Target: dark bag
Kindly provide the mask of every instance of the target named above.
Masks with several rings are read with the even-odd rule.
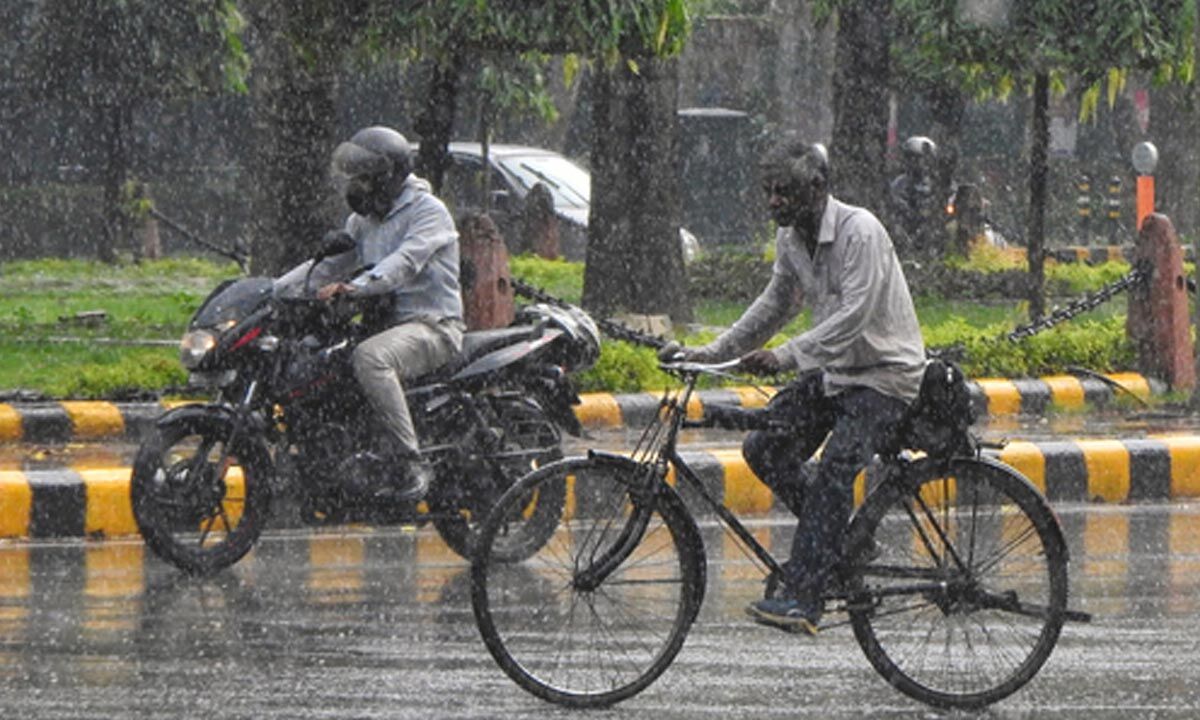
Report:
[[[918,396],[910,408],[901,435],[901,446],[923,451],[932,456],[943,457],[955,454],[971,454],[975,444],[969,430],[978,415],[972,404],[968,385],[962,370],[955,363],[935,358],[928,364],[922,380]]]

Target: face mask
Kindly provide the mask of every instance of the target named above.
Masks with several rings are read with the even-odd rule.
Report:
[[[390,208],[390,201],[371,178],[361,177],[352,177],[347,184],[345,192],[345,198],[350,208],[359,215],[373,215],[380,218],[384,217]]]

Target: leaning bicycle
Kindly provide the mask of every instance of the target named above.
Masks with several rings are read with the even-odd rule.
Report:
[[[733,366],[677,363],[662,366],[682,380],[682,388],[665,393],[660,414],[646,427],[631,457],[596,451],[547,465],[527,475],[505,494],[480,528],[472,558],[472,603],[485,645],[505,673],[524,689],[545,700],[571,707],[600,707],[619,702],[645,689],[672,664],[699,612],[706,586],[706,551],[694,516],[672,484],[684,485],[736,536],[767,573],[768,590],[783,577],[780,564],[704,484],[676,449],[680,429],[713,425],[744,430],[773,427],[770,411],[707,406],[702,420],[690,420],[687,412],[698,378]],[[898,449],[873,466],[870,491],[852,518],[840,566],[823,599],[828,624],[848,623],[871,665],[896,689],[924,703],[943,708],[980,708],[1009,696],[1031,680],[1050,656],[1066,620],[1088,620],[1085,613],[1068,610],[1067,548],[1059,525],[1043,496],[1015,469],[974,452],[931,456]],[[533,493],[561,491],[569,498],[560,525],[550,542],[532,558],[515,565],[492,561],[490,546],[503,540],[505,521]]]

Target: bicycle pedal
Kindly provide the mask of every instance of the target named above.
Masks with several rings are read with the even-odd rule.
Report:
[[[810,637],[815,637],[821,629],[820,625],[813,627],[804,623],[794,624],[784,624],[757,617],[752,616],[755,623],[759,625],[781,631],[789,634]]]

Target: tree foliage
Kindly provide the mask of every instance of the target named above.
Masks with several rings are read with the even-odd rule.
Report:
[[[1064,92],[1070,82],[1081,88],[1080,113],[1083,118],[1093,113],[1104,88],[1112,104],[1130,71],[1150,71],[1160,82],[1174,78],[1190,83],[1194,74],[1194,44],[1195,0],[1017,0],[1001,5],[963,0],[895,0],[895,11],[910,43],[901,53],[911,74],[936,82],[958,83],[976,94],[1006,96],[1017,88],[1032,88],[1033,110],[1030,156],[1030,212],[1026,230],[1030,270],[1030,315],[1038,318],[1043,310],[1044,217],[1049,136],[1047,108],[1050,89]]]
[[[895,13],[903,35],[913,39],[904,61],[908,72],[938,80],[952,74],[977,95],[1003,97],[1030,82],[1036,73],[1047,72],[1054,86],[1064,90],[1068,80],[1077,80],[1086,91],[1083,109],[1099,98],[1105,86],[1111,103],[1130,70],[1149,71],[1160,81],[1175,79],[1189,83],[1194,73],[1192,29],[1195,19],[1195,0],[1013,0],[1002,15],[988,17],[970,11],[977,4],[960,0],[895,0]]]
[[[298,107],[292,112],[274,110],[264,116],[265,137],[279,152],[269,152],[258,165],[265,178],[258,185],[270,189],[276,210],[269,209],[260,229],[257,254],[260,268],[273,271],[290,253],[282,250],[284,242],[316,238],[320,235],[304,225],[318,222],[311,208],[319,203],[319,184],[299,184],[286,178],[284,155],[323,157],[328,153],[328,127],[304,127],[306,115],[312,118],[308,125],[329,123],[328,103],[319,100],[335,91],[329,81],[343,62],[355,58],[364,63],[404,61],[424,66],[426,107],[413,121],[421,140],[420,167],[433,170],[435,182],[439,156],[444,156],[462,85],[469,82],[500,106],[522,106],[543,114],[551,112],[540,92],[541,79],[536,68],[544,53],[567,53],[614,62],[623,57],[635,67],[637,57],[678,54],[688,30],[688,4],[683,0],[376,0],[276,2],[270,14],[248,9],[272,2],[241,0],[264,33],[274,38],[270,67],[258,67],[256,72],[286,73],[309,78],[297,86],[302,92],[265,92],[264,99],[287,104],[289,96],[317,110]],[[267,84],[288,89],[277,77]],[[604,194],[607,188],[599,186],[593,194]]]
[[[226,82],[236,85],[242,82],[245,70],[244,55],[239,52],[241,19],[233,0],[177,0],[167,3],[150,0],[128,0],[121,2],[62,0],[43,0],[34,21],[27,81],[44,97],[81,101],[94,106],[114,106],[212,91]]]
[[[125,232],[120,193],[128,174],[130,133],[134,112],[146,102],[193,96],[241,85],[246,69],[239,36],[241,17],[233,0],[181,0],[165,3],[154,0],[126,0],[122,2],[63,0],[44,0],[37,7],[27,54],[19,73],[35,100],[55,100],[78,105],[92,120],[93,156],[85,159],[97,170],[104,188],[104,232],[98,242],[98,255],[110,261]]]

